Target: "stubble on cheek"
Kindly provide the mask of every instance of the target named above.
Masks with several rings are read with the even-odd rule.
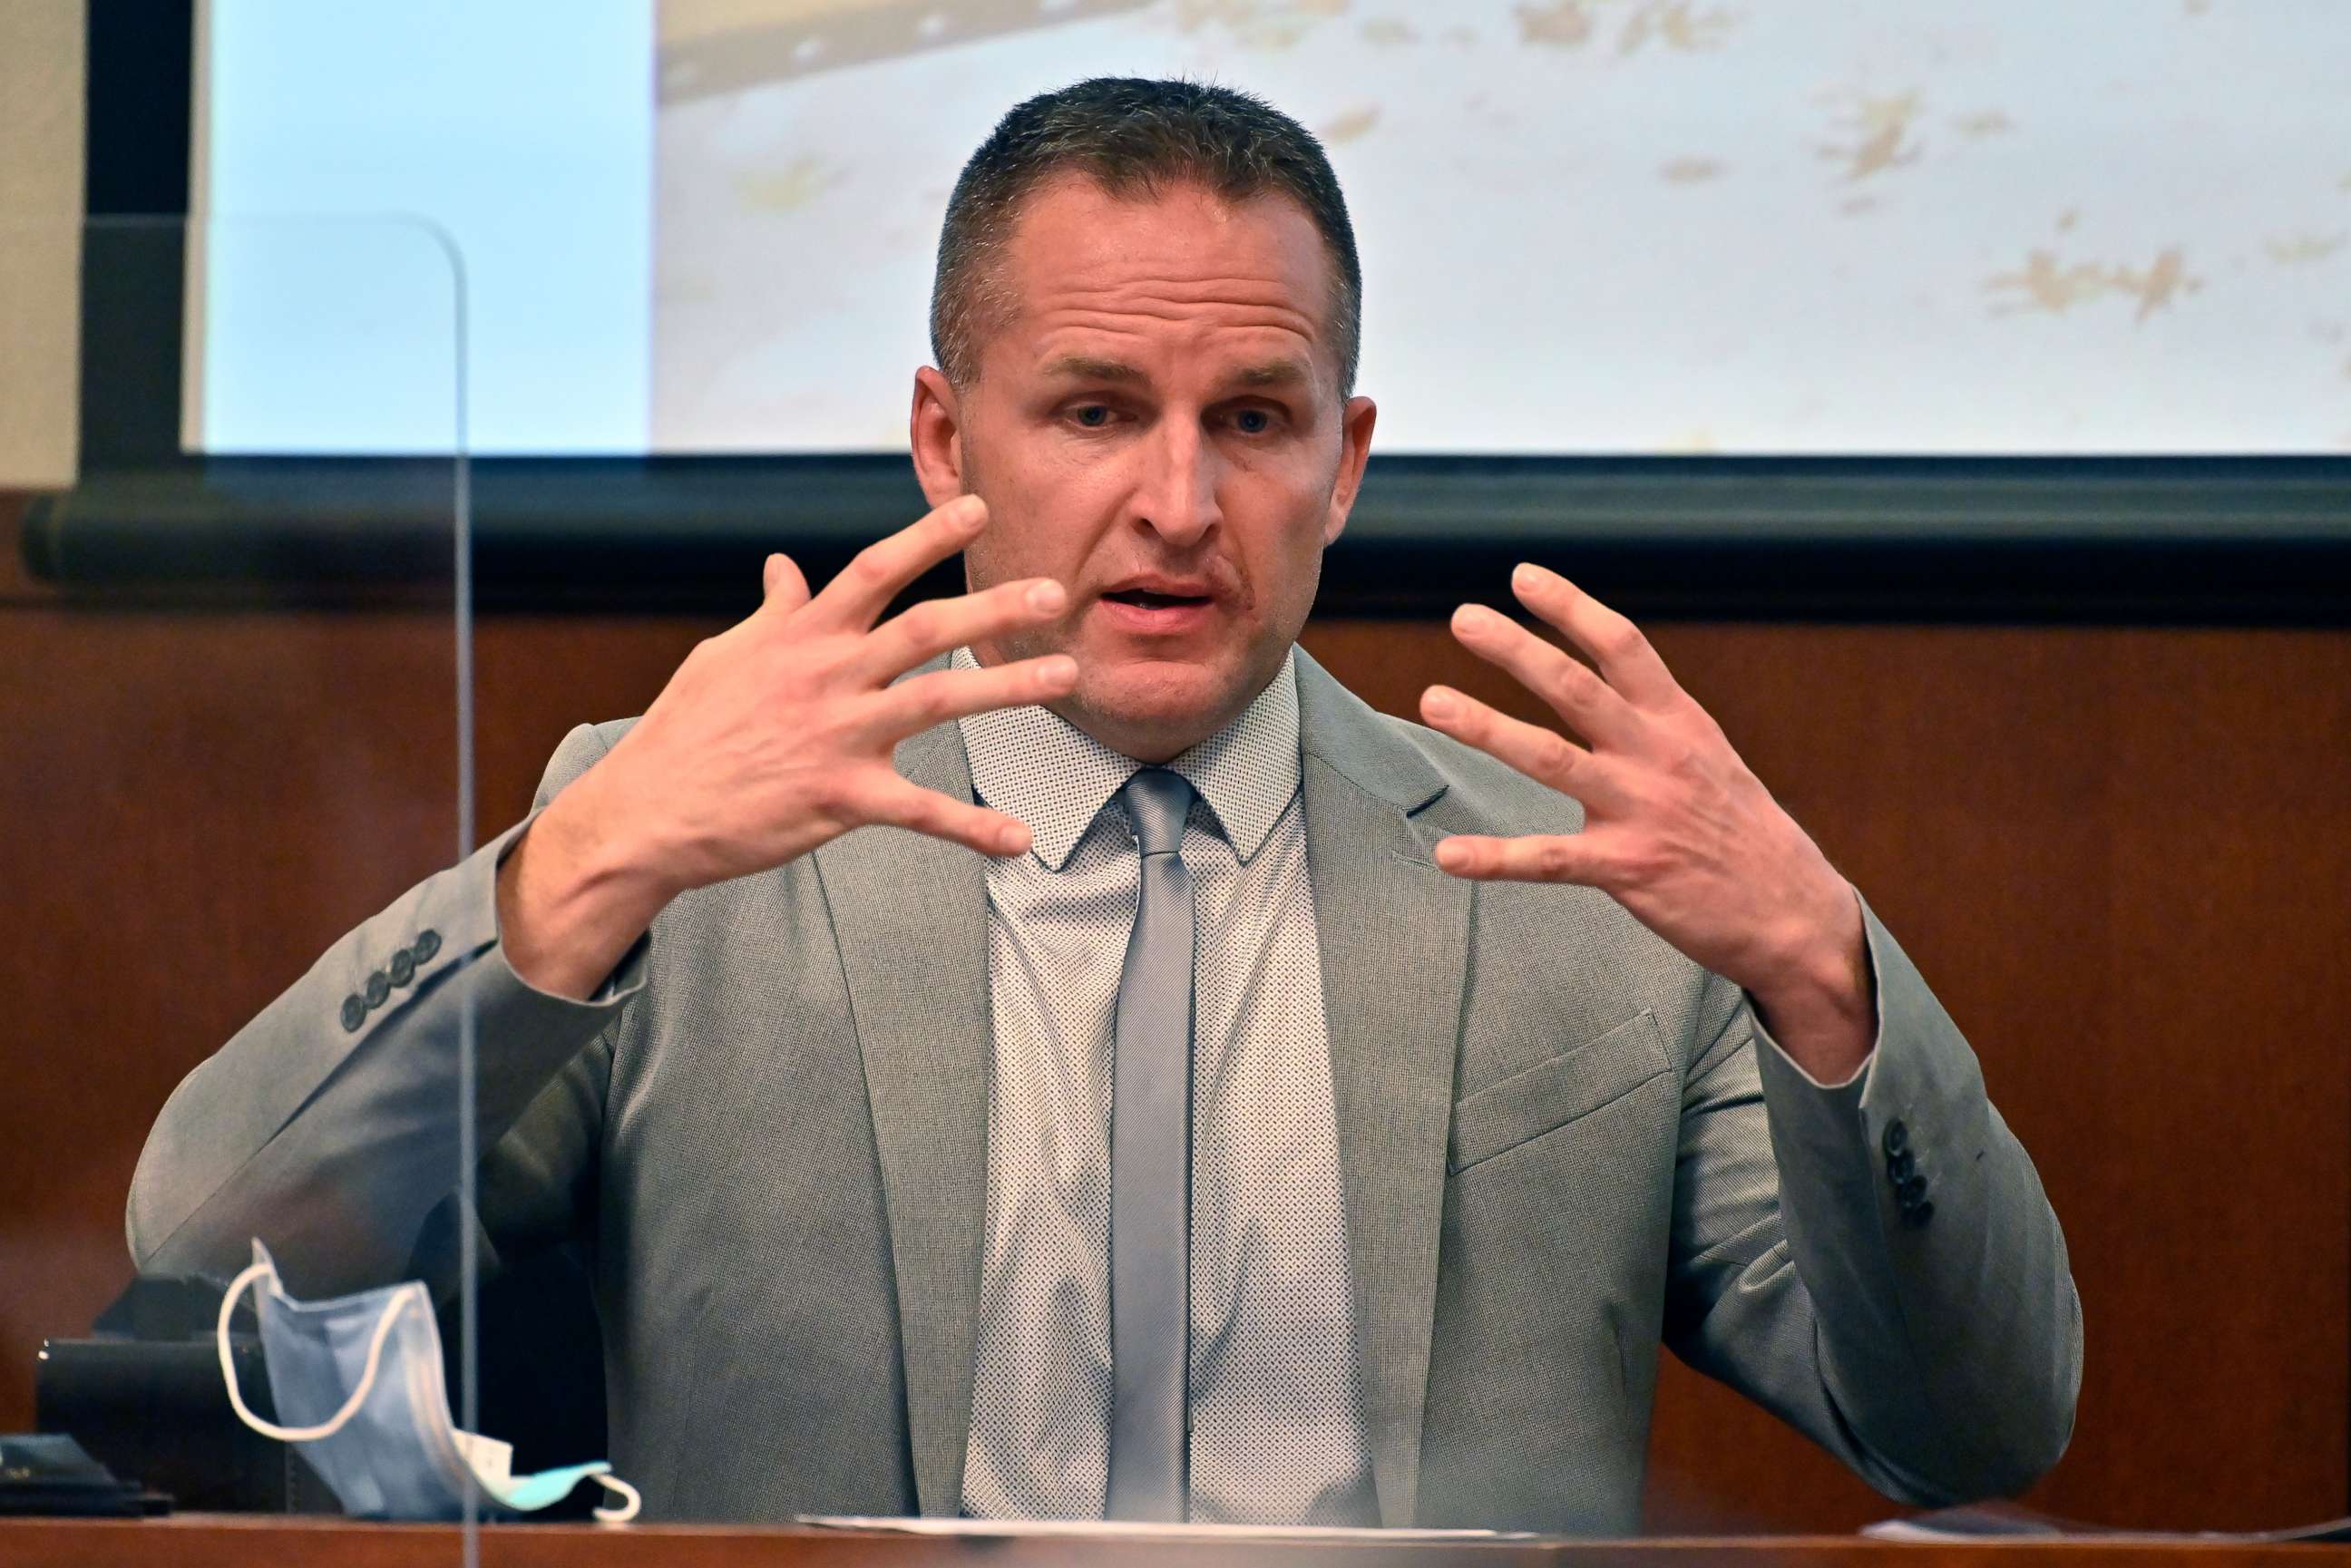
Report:
[[[1011,628],[990,636],[974,639],[972,645],[983,663],[993,665],[1066,651],[1076,610],[1074,605],[1053,622]],[[1003,583],[1026,578],[1058,575],[1029,568],[1017,560],[1006,560],[985,534],[964,551],[964,573],[967,591],[975,594]],[[997,514],[991,512],[991,527]]]
[[[1084,606],[1076,599],[1081,563],[1041,561],[1018,547],[1023,538],[1032,548],[1040,541],[1032,531],[1037,517],[1047,515],[1046,507],[1018,496],[989,493],[977,444],[967,438],[961,452],[963,493],[981,496],[989,506],[989,524],[963,553],[966,590],[977,593],[1009,581],[1045,577],[1059,581],[1071,597],[1069,607],[1053,622],[1014,628],[974,642],[975,652],[987,664],[1007,663],[1060,653],[1073,653]],[[1020,472],[1017,462],[1010,472]]]

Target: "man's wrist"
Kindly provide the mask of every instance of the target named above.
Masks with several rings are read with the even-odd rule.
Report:
[[[1840,914],[1851,916],[1823,929],[1783,966],[1769,987],[1749,988],[1758,1016],[1784,1052],[1816,1081],[1827,1083],[1845,1082],[1866,1061],[1876,1042],[1876,1001],[1875,981],[1857,897],[1846,885],[1840,900]]]
[[[499,869],[496,894],[500,944],[509,965],[525,981],[551,993],[583,998],[590,995],[679,890],[664,875],[650,847],[633,836],[608,831],[587,790],[576,785],[548,806],[521,835]]]
[[[674,878],[673,861],[644,826],[626,810],[609,809],[591,772],[560,794],[541,813],[530,831],[544,833],[556,846],[559,872],[550,879],[548,893],[571,901],[589,900],[643,914],[646,923],[684,888]]]

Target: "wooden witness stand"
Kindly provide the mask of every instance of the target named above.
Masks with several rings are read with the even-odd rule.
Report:
[[[478,1561],[489,1568],[2110,1568],[2178,1561],[2186,1568],[2301,1563],[2321,1568],[2351,1568],[2351,1546],[2147,1540],[1998,1541],[1949,1544],[1896,1543],[1852,1536],[1467,1541],[1256,1541],[1226,1539],[949,1538],[824,1529],[679,1525],[621,1526],[529,1524],[486,1527]],[[0,1568],[249,1568],[265,1562],[277,1568],[440,1568],[463,1562],[462,1531],[456,1526],[382,1524],[303,1518],[190,1514],[155,1521],[0,1520]]]

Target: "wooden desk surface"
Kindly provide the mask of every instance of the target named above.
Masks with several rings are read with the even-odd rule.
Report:
[[[1275,1563],[1306,1568],[1395,1568],[1459,1564],[1468,1568],[1686,1568],[1719,1564],[1774,1568],[1819,1563],[1836,1568],[2112,1568],[2188,1558],[2198,1568],[2299,1564],[2308,1568],[2351,1568],[2351,1546],[2080,1540],[2063,1542],[2009,1541],[1949,1545],[1882,1542],[1853,1536],[1422,1542],[1081,1540],[1069,1538],[960,1539],[799,1528],[524,1524],[485,1529],[479,1561],[487,1568],[1248,1568]],[[173,1568],[441,1568],[462,1562],[461,1531],[455,1526],[360,1523],[329,1519],[189,1514],[158,1521],[0,1520],[0,1568],[116,1568],[167,1563]]]

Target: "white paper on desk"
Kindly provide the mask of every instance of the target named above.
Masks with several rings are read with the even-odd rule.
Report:
[[[2011,1504],[1996,1502],[1983,1505],[1964,1505],[1864,1526],[1861,1535],[1886,1541],[1950,1543],[1963,1542],[2083,1540],[2109,1544],[2183,1543],[2272,1544],[2351,1541],[2351,1517],[2300,1526],[2252,1531],[2164,1531],[2094,1524],[2040,1513]]]
[[[918,1535],[980,1538],[1050,1537],[1184,1539],[1280,1542],[1394,1542],[1536,1540],[1531,1532],[1471,1529],[1438,1529],[1157,1523],[1131,1521],[998,1520],[987,1519],[802,1515],[794,1521],[808,1526]]]

